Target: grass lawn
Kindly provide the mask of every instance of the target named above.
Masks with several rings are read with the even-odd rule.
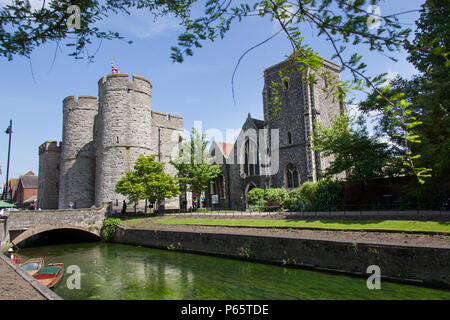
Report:
[[[125,221],[125,225],[132,227],[143,227],[150,224],[175,224],[196,225],[219,226],[241,227],[298,228],[306,228],[326,230],[365,230],[411,232],[437,232],[450,234],[450,222],[420,221],[394,220],[368,221],[330,220],[303,220],[243,219],[225,219],[203,218],[183,218],[164,217],[160,218],[144,218]]]

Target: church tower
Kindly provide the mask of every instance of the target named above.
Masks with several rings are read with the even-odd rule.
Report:
[[[313,84],[308,84],[302,79],[311,71],[307,69],[301,74],[298,70],[298,63],[293,55],[288,59],[264,70],[264,82],[263,97],[264,119],[268,129],[279,129],[279,172],[270,178],[270,185],[276,187],[284,186],[289,189],[297,187],[307,181],[318,181],[322,169],[328,167],[329,159],[322,158],[321,154],[312,150],[310,140],[313,129],[313,124],[317,120],[326,126],[330,124],[331,117],[339,115],[343,107],[341,101],[334,101],[324,92],[325,82],[320,76],[316,76],[317,81]],[[339,66],[327,60],[323,60],[324,68],[331,74],[339,79]],[[276,96],[279,100],[279,104],[273,103]],[[277,83],[276,87],[272,83]],[[281,72],[283,76],[279,77]]]

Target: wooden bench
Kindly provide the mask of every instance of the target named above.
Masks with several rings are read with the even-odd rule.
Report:
[[[278,210],[282,207],[281,206],[279,202],[266,202],[263,207],[263,210],[266,211],[271,211]]]

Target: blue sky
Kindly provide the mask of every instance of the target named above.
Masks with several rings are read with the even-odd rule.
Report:
[[[196,49],[193,57],[187,57],[183,64],[172,63],[169,48],[177,43],[177,36],[182,30],[174,18],[169,17],[154,22],[151,16],[141,13],[130,15],[113,16],[101,25],[119,32],[129,40],[134,40],[132,45],[120,40],[96,42],[89,48],[91,53],[98,49],[94,62],[77,61],[67,55],[70,51],[64,47],[55,51],[56,43],[49,43],[34,51],[30,60],[16,56],[12,62],[1,57],[0,63],[2,72],[0,84],[2,98],[0,124],[0,164],[1,168],[0,183],[5,182],[8,144],[8,137],[4,132],[12,117],[13,127],[10,172],[10,177],[16,177],[31,170],[38,175],[38,146],[47,140],[61,140],[62,130],[62,100],[68,95],[97,95],[97,81],[103,76],[111,72],[110,59],[116,57],[116,64],[123,73],[142,75],[153,84],[152,109],[184,115],[186,129],[190,130],[196,121],[203,121],[203,131],[214,127],[225,133],[226,128],[235,129],[242,127],[249,111],[254,118],[263,118],[262,102],[263,74],[264,69],[285,59],[291,52],[291,47],[283,33],[247,54],[241,62],[234,81],[236,104],[232,100],[231,79],[234,68],[240,56],[249,48],[266,39],[279,29],[271,20],[254,17],[245,18],[243,22],[234,24],[223,40],[205,42],[203,48]],[[401,52],[396,54],[400,61],[396,63],[379,54],[370,52],[364,46],[353,48],[364,57],[370,75],[382,72],[397,73],[406,77],[418,72],[406,60],[406,55]],[[329,43],[318,36],[316,31],[305,25],[304,33],[305,41],[323,57],[330,59],[333,53]],[[380,8],[383,15],[418,9],[424,1],[413,0],[382,1]],[[412,29],[419,14],[415,12],[400,16],[400,21]],[[345,72],[340,75],[343,80],[350,80],[350,75]],[[0,0],[0,5],[8,1]]]

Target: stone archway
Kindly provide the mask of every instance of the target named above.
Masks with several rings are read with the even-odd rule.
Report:
[[[98,230],[92,231],[82,227],[70,226],[63,225],[59,226],[54,225],[52,226],[40,226],[28,229],[21,233],[13,239],[10,240],[11,245],[19,246],[19,244],[33,237],[47,232],[56,231],[77,231],[85,234],[90,237],[94,239],[94,238],[100,240],[100,236]]]

